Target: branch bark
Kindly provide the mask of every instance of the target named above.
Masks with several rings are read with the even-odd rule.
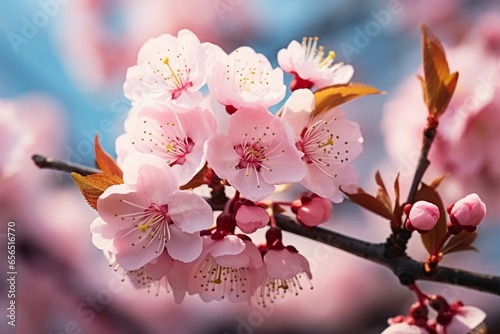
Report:
[[[416,280],[424,280],[458,285],[494,294],[500,295],[500,276],[480,274],[452,268],[440,267],[431,275],[426,274],[424,270],[424,263],[416,261],[405,254],[390,257],[386,256],[389,242],[378,244],[364,241],[347,236],[322,228],[304,228],[288,216],[277,213],[275,215],[277,226],[285,231],[308,238],[345,251],[352,254],[387,267],[397,276],[403,285],[411,284]],[[33,159],[37,167],[68,172],[77,172],[83,175],[101,173],[100,170],[79,165],[34,154]]]
[[[500,276],[475,273],[459,269],[438,266],[435,272],[431,275],[426,274],[424,270],[424,263],[415,260],[406,255],[397,257],[386,257],[385,254],[386,243],[377,244],[364,241],[353,238],[322,228],[304,228],[289,217],[279,214],[275,214],[276,222],[279,228],[283,230],[345,251],[351,254],[361,257],[389,268],[399,279],[401,284],[407,285],[419,280],[431,281],[452,284],[490,293],[500,295]]]
[[[94,168],[81,165],[70,162],[52,158],[41,155],[36,154],[32,156],[32,159],[37,166],[42,169],[51,169],[70,173],[75,172],[84,176],[101,173],[103,172],[99,169]]]

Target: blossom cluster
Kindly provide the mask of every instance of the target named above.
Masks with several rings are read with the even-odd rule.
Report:
[[[350,165],[362,152],[362,138],[359,125],[346,119],[342,110],[334,108],[315,114],[316,98],[313,90],[349,82],[353,74],[352,66],[334,62],[335,52],[326,53],[316,38],[305,38],[302,42],[292,41],[289,46],[278,53],[279,68],[274,68],[265,56],[246,46],[240,47],[228,54],[217,45],[201,42],[190,30],[181,30],[177,36],[163,35],[146,42],[139,52],[137,64],[128,70],[123,92],[133,103],[125,124],[125,133],[116,140],[117,161],[123,173],[123,183],[110,186],[97,200],[98,217],[92,222],[93,243],[106,254],[113,266],[120,268],[140,286],[169,286],[178,302],[187,294],[198,294],[205,301],[227,299],[234,301],[254,300],[263,305],[290,292],[297,293],[312,276],[307,259],[293,246],[283,244],[282,235],[274,220],[274,211],[278,206],[269,198],[279,186],[298,182],[309,191],[293,202],[280,202],[279,206],[288,206],[304,226],[311,227],[328,221],[332,205],[343,200],[341,189],[356,187],[360,179]],[[212,194],[218,190],[226,200],[216,212],[199,191],[200,184],[212,188]],[[267,227],[265,243],[254,243],[252,234]],[[284,82],[284,72],[293,75],[290,97],[284,101],[287,88]],[[283,102],[278,114],[272,114],[268,108]],[[226,199],[223,189],[234,188],[232,198]]]

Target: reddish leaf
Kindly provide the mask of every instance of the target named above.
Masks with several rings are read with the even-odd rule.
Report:
[[[100,144],[98,135],[96,135],[94,142],[95,158],[97,167],[102,170],[106,174],[110,174],[118,176],[121,178],[123,177],[122,171],[111,156],[103,150]]]
[[[192,189],[196,188],[204,184],[207,184],[206,175],[206,174],[209,169],[208,164],[205,164],[203,168],[186,184],[180,187],[181,190],[185,190]]]
[[[311,117],[318,115],[331,109],[347,102],[363,96],[377,94],[383,94],[379,90],[367,85],[356,83],[348,83],[344,84],[339,84],[330,86],[317,90],[314,94],[316,103],[315,108],[312,113]]]
[[[434,204],[439,208],[440,214],[440,218],[437,223],[435,227],[429,232],[421,235],[422,240],[426,249],[431,254],[434,249],[439,243],[442,239],[446,233],[446,212],[442,201],[437,191],[433,188],[423,183],[417,193],[415,198],[415,202],[417,201],[424,200]]]
[[[395,209],[399,207],[400,207],[400,191],[399,178],[400,174],[398,173],[394,182],[394,186],[395,200]]]
[[[100,195],[108,188],[113,185],[119,184],[123,184],[123,180],[120,176],[109,174],[95,174],[87,176],[83,176],[77,173],[73,172],[71,175],[74,181],[87,201],[90,206],[96,210],[97,210],[97,200]]]
[[[477,236],[477,232],[470,233],[463,230],[462,232],[452,237],[445,246],[442,251],[442,255],[454,252],[468,250],[473,250],[477,251],[477,249],[471,245],[475,240]]]
[[[362,189],[358,187],[358,193],[350,194],[343,191],[343,192],[351,201],[372,212],[379,215],[392,221],[394,217],[392,213],[392,210],[388,210],[384,203],[380,202],[378,199],[367,193]]]
[[[441,183],[449,174],[445,174],[441,176],[432,181],[430,185],[428,185],[432,188],[436,189]]]
[[[434,36],[430,29],[422,24],[422,47],[424,71],[425,79],[420,78],[424,93],[424,99],[430,113],[439,117],[446,109],[454,92],[458,78],[458,72],[451,73],[447,62],[444,50],[438,38]]]
[[[387,191],[387,189],[384,184],[380,174],[378,170],[375,175],[375,180],[377,184],[379,187],[376,197],[380,202],[384,204],[386,208],[390,211],[392,211],[392,207],[391,200]]]

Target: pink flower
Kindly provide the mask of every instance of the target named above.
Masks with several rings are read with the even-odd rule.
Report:
[[[430,304],[438,313],[436,320],[436,329],[438,334],[465,334],[470,332],[475,329],[484,325],[483,322],[486,317],[485,312],[478,308],[471,306],[465,306],[459,301],[449,305],[444,298],[440,296],[432,296],[431,299]]]
[[[189,294],[199,294],[202,300],[206,301],[228,299],[233,302],[249,300],[256,288],[254,276],[257,269],[262,266],[262,259],[260,253],[255,245],[251,241],[243,239],[234,235],[227,235],[222,238],[215,238],[208,236],[203,236],[203,252],[196,264],[191,270],[188,278],[187,287]]]
[[[474,231],[477,225],[483,220],[486,214],[486,206],[476,193],[472,193],[463,198],[456,202],[453,206],[449,208],[450,220],[450,224],[454,226],[460,226],[468,229],[465,230]]]
[[[96,245],[102,249],[111,249],[116,255],[116,262],[126,270],[135,270],[149,263],[160,256],[165,249],[172,258],[185,262],[190,262],[196,259],[200,254],[202,249],[201,238],[198,232],[211,226],[213,218],[210,206],[200,197],[193,193],[185,191],[179,191],[177,181],[170,167],[161,159],[155,156],[136,153],[128,156],[122,164],[122,169],[124,173],[124,184],[110,186],[100,197],[97,204],[98,212],[103,221],[95,220],[92,225],[91,229],[93,233],[100,234]],[[111,248],[109,239],[113,239]]]
[[[448,323],[444,325],[438,323],[436,327],[438,334],[464,334],[469,333],[476,328],[482,326],[483,322],[486,317],[486,313],[480,309],[476,307],[470,306],[464,306],[460,303],[451,305],[452,312],[453,314],[450,319]]]
[[[302,224],[308,227],[312,227],[317,226],[330,220],[330,215],[332,208],[332,203],[328,200],[313,194],[309,197],[307,194],[303,194],[299,199],[293,202],[291,208],[293,212],[297,215],[297,220]]]
[[[0,182],[20,171],[25,163],[25,158],[29,155],[28,150],[35,139],[29,128],[25,123],[17,112],[15,106],[6,101],[0,100]]]
[[[359,156],[362,150],[362,136],[358,124],[344,119],[343,111],[339,109],[333,109],[311,118],[311,112],[314,108],[315,100],[312,91],[302,89],[293,92],[285,105],[282,117],[285,122],[290,125],[295,136],[296,147],[304,153],[302,160],[306,168],[306,175],[300,183],[311,191],[322,197],[327,198],[336,203],[343,202],[343,196],[338,187],[348,190],[359,184],[359,176],[349,165]]]
[[[160,157],[170,166],[180,186],[186,184],[204,165],[206,161],[205,157],[206,153],[205,145],[208,138],[214,134],[216,129],[215,119],[209,111],[197,108],[185,113],[177,113],[167,107],[148,106],[140,109],[137,116],[136,124],[132,131],[127,133],[117,140],[117,151],[121,160],[132,152],[138,152],[152,154]]]
[[[282,237],[281,230],[274,228],[270,228],[266,233],[266,245],[260,247],[263,254],[264,271],[261,272],[261,279],[262,283],[256,292],[256,298],[259,305],[265,306],[268,301],[272,303],[276,299],[282,297],[288,293],[292,293],[298,295],[299,291],[303,289],[301,283],[304,273],[309,281],[312,277],[307,259],[303,256],[292,246],[284,246],[281,241]]]
[[[440,213],[438,207],[432,203],[425,201],[418,201],[412,205],[409,213],[408,220],[406,224],[406,228],[411,231],[416,230],[422,234],[426,233],[433,229],[440,217]]]
[[[406,322],[402,322],[398,323],[393,323],[380,334],[429,334],[429,332],[423,328],[416,325],[410,324]]]
[[[335,56],[335,52],[331,51],[324,58],[325,52],[323,46],[317,46],[318,38],[304,37],[301,44],[294,40],[288,45],[287,49],[283,49],[278,52],[278,62],[281,68],[286,72],[295,75],[290,85],[290,89],[293,91],[297,89],[305,88],[309,89],[314,86],[318,88],[322,88],[330,85],[347,83],[352,78],[354,71],[352,66],[341,63],[333,64]]]
[[[228,135],[219,133],[209,139],[207,158],[209,164],[220,178],[227,179],[231,185],[245,197],[253,201],[259,201],[271,194],[276,189],[273,185],[300,181],[303,177],[305,172],[300,158],[300,154],[294,146],[286,126],[281,119],[271,114],[263,108],[253,109],[242,108],[230,117]]]
[[[235,206],[236,213],[235,217],[236,223],[239,229],[244,233],[248,234],[253,233],[257,230],[267,225],[269,221],[269,215],[267,211],[263,208],[248,201],[241,203],[237,203]]]
[[[240,47],[227,56],[220,48],[216,55],[216,59],[211,66],[211,73],[208,79],[208,86],[212,94],[221,104],[225,105],[228,112],[232,113],[241,108],[255,108],[262,107],[266,108],[275,104],[282,100],[285,95],[286,87],[283,82],[283,72],[280,68],[273,69],[269,61],[264,55],[257,53],[250,47]]]
[[[205,68],[207,59],[207,51],[210,47],[208,43],[201,44],[198,38],[190,31],[185,29],[178,32],[178,37],[167,34],[151,39],[145,43],[139,52],[137,65],[128,69],[124,90],[126,96],[135,104],[142,102],[154,102],[163,103],[180,112],[190,110],[197,106],[202,98],[202,94],[199,90],[206,82]]]

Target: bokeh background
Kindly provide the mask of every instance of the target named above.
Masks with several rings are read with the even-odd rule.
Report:
[[[500,107],[475,89],[499,91],[498,61],[500,53],[500,5],[498,1],[415,1],[183,0],[9,0],[0,2],[0,207],[2,261],[0,308],[5,311],[7,300],[5,252],[7,221],[16,221],[17,259],[17,333],[201,333],[380,333],[387,325],[387,318],[405,313],[415,297],[386,269],[337,250],[287,234],[285,242],[296,246],[311,262],[314,290],[307,289],[265,310],[225,303],[202,303],[196,296],[186,299],[182,305],[176,305],[171,295],[136,290],[109,267],[101,252],[92,245],[89,226],[96,214],[86,204],[67,174],[35,169],[28,158],[36,152],[87,165],[93,165],[92,139],[98,133],[105,149],[114,153],[114,141],[122,132],[129,104],[122,92],[126,69],[135,63],[138,50],[149,38],[165,33],[175,34],[182,28],[192,29],[202,40],[217,43],[228,52],[239,46],[248,45],[266,55],[276,66],[276,53],[293,39],[300,40],[304,36],[319,36],[321,44],[336,51],[338,59],[356,67],[353,81],[365,83],[386,91],[386,95],[365,98],[345,105],[348,117],[360,123],[365,141],[363,154],[355,163],[365,189],[374,190],[373,174],[379,168],[390,185],[397,171],[402,171],[402,186],[408,188],[420,134],[412,129],[426,119],[416,75],[420,70],[420,23],[426,22],[456,58],[450,60],[450,67],[468,73],[457,89],[463,100],[453,102],[456,108],[478,94],[480,102],[465,111],[477,114],[487,106],[489,118],[483,124],[500,124]],[[500,131],[486,131],[482,126],[470,147],[444,145],[433,156],[450,158],[430,172],[438,175],[448,168],[458,171],[460,178],[443,182],[444,198],[450,203],[467,192],[483,192],[491,209],[487,220],[481,225],[476,245],[479,252],[457,253],[444,260],[445,264],[485,273],[500,274],[499,248],[500,224],[498,213],[500,178]],[[328,228],[374,242],[382,242],[390,233],[386,222],[346,202],[335,207]],[[424,290],[482,308],[489,314],[487,321],[491,333],[500,333],[500,297],[449,285],[422,283]],[[475,169],[464,174],[460,167],[478,159],[495,156],[487,170]],[[417,236],[410,241],[410,254],[422,260],[427,256]],[[2,311],[0,333],[11,333]],[[479,80],[488,81],[485,89]],[[484,182],[479,191],[474,187]]]

